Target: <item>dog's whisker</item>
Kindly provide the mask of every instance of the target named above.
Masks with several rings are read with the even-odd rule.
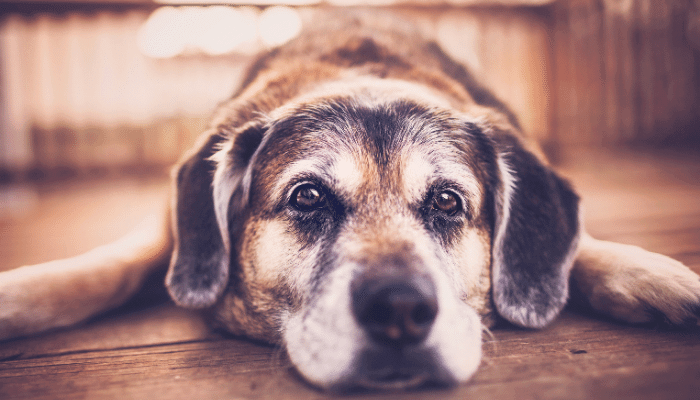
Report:
[[[482,325],[482,332],[485,334],[482,337],[482,344],[490,346],[494,352],[498,352],[498,340],[491,330],[486,325]],[[483,353],[482,356],[484,359],[488,358],[488,354]]]
[[[482,338],[482,341],[487,342],[495,342],[497,339],[493,334],[489,327],[485,325],[482,325],[482,332],[487,335],[489,340],[485,339],[487,338]]]

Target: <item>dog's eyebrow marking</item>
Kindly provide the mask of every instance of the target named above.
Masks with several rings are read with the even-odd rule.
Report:
[[[422,198],[425,192],[427,182],[429,182],[430,178],[436,174],[436,168],[434,164],[430,162],[425,158],[420,156],[413,156],[409,155],[404,158],[403,165],[403,183],[404,193],[407,199],[412,200],[416,200]]]
[[[410,152],[403,157],[402,176],[404,194],[409,201],[421,201],[424,197],[432,182],[438,179],[456,183],[467,196],[473,210],[479,210],[481,205],[482,190],[479,182],[471,170],[466,166],[459,162],[453,161],[448,157],[440,159],[430,160],[426,155],[415,152]]]
[[[331,169],[337,183],[345,192],[352,193],[358,190],[364,181],[361,166],[351,154],[343,153],[336,157]]]
[[[273,188],[272,195],[272,199],[278,199],[285,196],[285,190],[289,182],[301,176],[314,176],[322,179],[325,181],[332,179],[327,169],[328,169],[327,161],[316,158],[307,158],[295,161],[290,164],[282,171]]]
[[[359,189],[363,182],[363,169],[351,154],[346,153],[342,153],[333,157],[325,158],[307,158],[296,161],[292,163],[281,173],[279,178],[273,188],[272,195],[272,199],[277,199],[282,198],[286,195],[285,190],[290,182],[303,176],[315,177],[320,179],[333,190],[340,190],[346,193],[352,193]]]

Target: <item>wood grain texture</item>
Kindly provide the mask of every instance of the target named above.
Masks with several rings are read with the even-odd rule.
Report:
[[[210,331],[200,316],[164,301],[111,313],[80,326],[39,336],[0,343],[0,399],[125,399],[195,398],[200,399],[236,399],[243,398],[318,399],[329,398],[298,380],[281,350]],[[482,366],[471,382],[454,389],[397,394],[364,394],[361,398],[494,399],[696,399],[700,394],[700,331],[630,326],[603,319],[575,309],[568,309],[552,325],[542,330],[526,330],[510,327],[496,329],[485,339]],[[693,153],[569,152],[560,170],[577,184],[586,207],[588,228],[596,237],[639,245],[674,256],[700,272],[700,155]],[[14,266],[43,257],[63,256],[54,244],[69,240],[91,242],[95,226],[112,227],[104,236],[119,235],[122,225],[133,224],[155,204],[144,199],[157,198],[166,183],[153,181],[150,185],[135,184],[140,190],[125,191],[126,184],[99,183],[79,190],[52,190],[41,193],[35,211],[1,223],[0,239]],[[61,235],[52,235],[40,229],[76,205],[81,204],[82,222],[63,226]],[[97,212],[113,198],[121,199],[117,211],[110,213]]]

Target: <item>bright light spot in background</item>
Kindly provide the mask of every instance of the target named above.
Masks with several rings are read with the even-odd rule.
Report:
[[[276,6],[265,9],[259,17],[259,26],[261,39],[266,46],[271,47],[282,45],[296,36],[300,33],[302,26],[301,18],[297,12],[291,8],[282,6]]]
[[[316,5],[322,3],[324,0],[286,0],[282,2],[278,0],[229,0],[224,2],[229,5],[254,6],[274,6],[283,3],[289,6],[303,6]],[[212,4],[223,3],[223,1],[217,2],[218,1],[196,0],[155,0],[155,3],[164,4],[195,4],[200,5],[209,3]]]
[[[256,38],[256,24],[255,15],[251,12],[246,13],[230,7],[224,6],[214,6],[210,7],[202,7],[200,12],[193,15],[196,37],[193,37],[192,46],[210,55],[220,55],[232,52],[247,43],[255,42]]]
[[[138,34],[138,46],[142,53],[153,58],[167,58],[175,56],[183,52],[186,44],[185,16],[182,8],[170,7],[162,7],[155,10],[141,28]]]
[[[259,14],[254,8],[222,6],[197,7],[193,6],[177,7],[166,6],[155,10],[141,28],[138,35],[138,47],[143,54],[155,58],[168,58],[183,54],[194,53],[202,53],[214,56],[235,52],[247,52],[261,42],[266,46],[271,47],[281,45],[299,34],[302,23],[299,15],[293,8],[278,6],[269,8]]]

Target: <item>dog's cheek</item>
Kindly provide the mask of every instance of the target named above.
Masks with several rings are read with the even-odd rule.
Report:
[[[244,250],[247,255],[246,260],[251,260],[243,271],[247,278],[264,287],[273,287],[281,285],[288,287],[294,293],[293,303],[297,303],[297,299],[308,285],[317,251],[313,246],[304,246],[287,221],[278,219],[273,219],[261,222],[247,232],[247,236],[253,238],[244,246]]]
[[[304,259],[314,259],[313,248],[303,248],[299,242],[291,232],[285,221],[275,220],[249,221],[244,232],[237,250],[239,268],[225,297],[217,312],[218,318],[231,333],[244,335],[272,343],[279,343],[281,339],[280,333],[283,327],[279,324],[282,316],[298,308],[309,279],[310,269],[304,266],[310,263]]]
[[[217,326],[234,335],[245,336],[254,339],[273,344],[277,344],[281,340],[273,322],[257,313],[252,312],[251,301],[243,296],[240,296],[233,292],[227,292],[221,302],[218,303],[214,311],[214,318]]]
[[[452,260],[448,263],[450,270],[448,274],[457,287],[456,288],[462,299],[480,315],[484,325],[488,326],[493,324],[493,306],[491,296],[491,269],[490,242],[488,232],[472,228],[466,228],[459,241],[456,241],[448,253],[448,257]]]

